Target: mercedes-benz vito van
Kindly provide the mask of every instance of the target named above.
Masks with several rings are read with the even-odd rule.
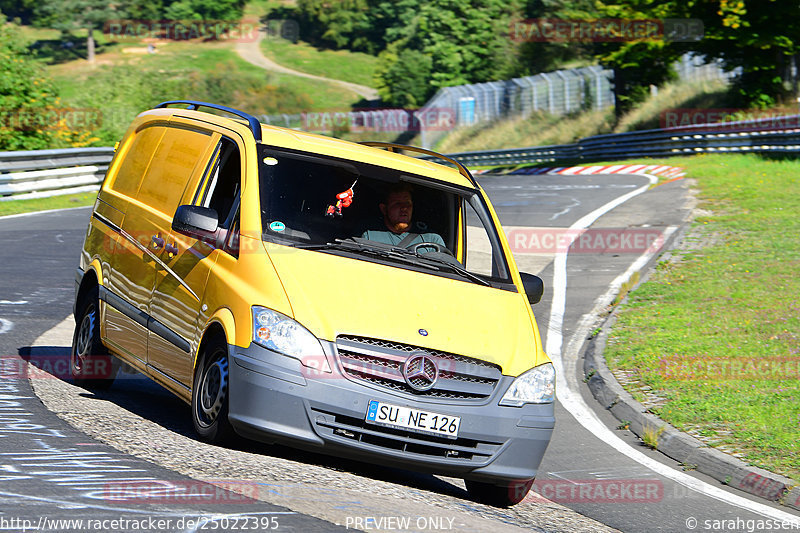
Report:
[[[531,305],[541,298],[543,287],[539,277],[519,273],[490,201],[467,169],[451,159],[425,150],[384,143],[360,144],[264,125],[242,111],[203,102],[166,102],[137,116],[118,146],[95,202],[78,268],[71,369],[77,383],[93,387],[109,386],[121,362],[153,379],[190,404],[194,426],[201,438],[214,442],[241,437],[286,444],[376,463],[465,478],[469,491],[479,500],[506,506],[520,501],[530,488],[554,427],[554,369],[543,350]]]

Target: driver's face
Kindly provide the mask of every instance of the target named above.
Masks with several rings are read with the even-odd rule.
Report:
[[[402,233],[408,230],[412,216],[413,206],[411,195],[409,192],[397,192],[389,195],[385,203],[380,204],[379,206],[384,216],[384,221],[388,229],[395,233]]]

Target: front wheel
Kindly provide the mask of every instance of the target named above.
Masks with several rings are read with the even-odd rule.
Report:
[[[471,497],[482,503],[498,507],[509,507],[521,502],[529,492],[535,479],[525,481],[517,481],[501,485],[496,485],[489,483],[465,480],[466,487]]]
[[[99,291],[96,286],[83,299],[77,306],[76,323],[70,357],[70,372],[75,384],[88,389],[103,390],[108,389],[114,381],[119,365],[118,361],[110,355],[100,338],[100,330],[98,304]]]
[[[192,394],[192,416],[195,429],[200,438],[208,442],[218,444],[226,442],[233,436],[234,432],[228,420],[228,403],[229,379],[227,344],[225,340],[219,337],[214,337],[204,348],[195,372]]]

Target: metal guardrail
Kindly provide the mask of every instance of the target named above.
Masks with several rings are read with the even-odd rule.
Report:
[[[447,154],[468,167],[505,166],[563,162],[620,160],[635,157],[661,157],[710,153],[745,153],[800,154],[800,114],[743,121],[707,124],[593,136],[571,144],[512,149],[478,151]],[[113,148],[78,148],[72,149],[10,152],[0,152],[0,201],[59,195],[98,189],[113,155]]]
[[[29,151],[0,152],[0,201],[45,197],[89,191],[98,190],[114,152],[113,148],[103,147],[99,148],[83,148]]]
[[[666,157],[707,153],[747,153],[800,154],[800,114],[752,120],[695,125],[655,130],[648,130],[592,136],[571,144],[515,149],[493,150],[448,154],[466,166],[510,166],[527,164],[630,159],[634,157]]]

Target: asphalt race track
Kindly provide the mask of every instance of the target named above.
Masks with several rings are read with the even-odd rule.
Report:
[[[75,269],[90,210],[85,208],[0,219],[0,344],[3,356],[0,377],[0,530],[23,530],[21,519],[30,530],[67,530],[48,521],[60,519],[131,520],[126,523],[86,523],[72,530],[145,531],[249,530],[320,531],[349,529],[395,531],[610,531],[752,531],[755,524],[795,517],[784,509],[727,488],[644,447],[596,404],[582,380],[574,357],[589,326],[596,301],[646,252],[647,244],[677,234],[686,214],[687,184],[681,180],[650,188],[648,178],[635,175],[481,176],[508,236],[521,270],[539,274],[545,280],[545,297],[534,308],[547,351],[560,367],[556,429],[532,494],[522,503],[508,510],[489,508],[469,500],[460,481],[333,459],[280,447],[244,443],[233,450],[209,446],[193,439],[187,407],[157,386],[132,376],[98,395],[71,386],[55,368],[71,344],[71,328],[65,318],[71,315]],[[134,499],[115,498],[112,488],[161,486],[161,495],[184,491],[215,494],[215,506],[200,498],[149,497]],[[52,361],[49,375],[28,378],[19,357]],[[558,240],[589,224],[588,236],[559,258]],[[171,521],[146,529],[157,519]]]

